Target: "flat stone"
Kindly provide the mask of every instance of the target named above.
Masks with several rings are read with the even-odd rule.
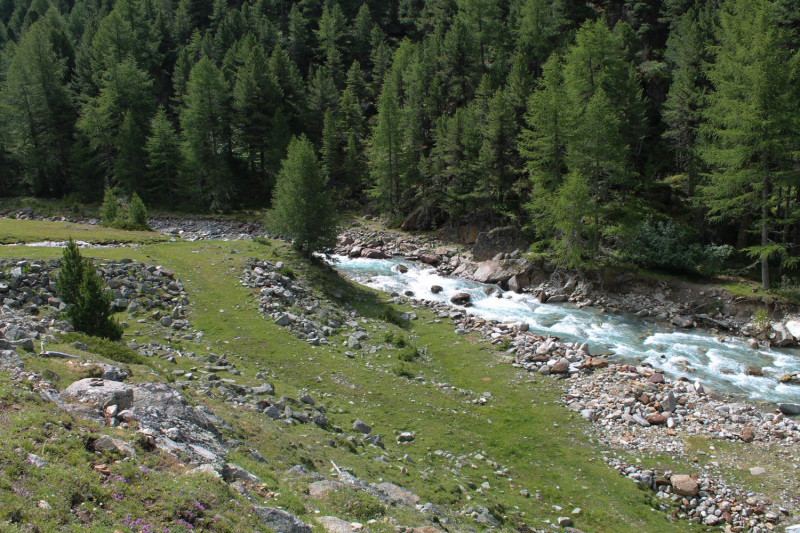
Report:
[[[115,451],[127,456],[136,457],[136,453],[133,447],[120,439],[116,439],[107,435],[105,435],[94,441],[93,446],[95,451],[106,452],[111,452]]]
[[[694,496],[698,494],[699,490],[697,482],[689,475],[674,475],[670,478],[670,482],[673,488],[674,493],[681,496]]]
[[[412,492],[402,488],[392,483],[386,482],[382,482],[374,487],[385,496],[389,502],[396,504],[407,506],[415,506],[420,500],[419,496]]]
[[[800,415],[800,405],[796,404],[786,403],[779,403],[778,408],[783,415],[793,416]]]
[[[338,482],[329,480],[320,480],[322,481],[317,481],[309,485],[308,492],[309,499],[321,499],[327,496],[328,492],[335,492],[341,489],[344,485]]]
[[[750,473],[754,476],[758,476],[766,473],[766,470],[762,467],[753,467],[749,469]]]
[[[352,533],[355,531],[366,531],[361,524],[356,524],[331,516],[316,517],[315,520],[329,533]]]

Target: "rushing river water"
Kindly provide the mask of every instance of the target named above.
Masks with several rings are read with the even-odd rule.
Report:
[[[334,267],[349,278],[367,286],[389,292],[413,291],[416,298],[446,302],[456,292],[470,292],[473,305],[468,311],[481,317],[503,321],[523,321],[529,324],[530,331],[567,340],[588,342],[592,354],[609,352],[622,361],[637,363],[647,362],[671,376],[698,379],[712,389],[748,399],[775,402],[800,402],[800,386],[781,384],[776,379],[783,374],[800,371],[800,349],[752,350],[741,339],[729,338],[723,342],[709,331],[698,329],[676,329],[667,324],[652,323],[629,314],[609,314],[592,307],[578,309],[569,304],[540,304],[532,295],[507,292],[500,298],[483,294],[487,285],[451,277],[439,276],[434,268],[400,259],[378,260],[338,256]],[[764,377],[747,375],[747,367],[762,369]],[[445,289],[439,294],[434,294],[429,290],[435,284]],[[398,264],[408,266],[408,273],[399,273]]]

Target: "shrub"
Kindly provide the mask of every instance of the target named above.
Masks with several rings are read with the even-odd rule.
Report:
[[[416,348],[410,345],[406,345],[398,352],[398,360],[406,362],[412,362],[417,358],[419,354]]]
[[[400,361],[392,366],[392,372],[401,377],[412,378],[415,376],[415,373],[410,365],[405,361]]]
[[[138,226],[142,226],[149,227],[146,208],[144,204],[136,192],[134,192],[129,205],[128,217],[129,221]]]
[[[72,343],[79,342],[85,345],[88,352],[100,355],[114,361],[125,364],[132,364],[145,365],[147,362],[145,358],[137,352],[121,343],[101,338],[88,336],[80,333],[67,333],[60,336],[64,343]]]
[[[289,278],[295,281],[296,277],[294,271],[288,266],[285,265],[280,268],[276,271],[281,275]]]
[[[758,309],[754,315],[753,322],[759,332],[765,331],[770,325],[770,320],[767,311],[764,309]]]
[[[106,187],[104,195],[103,204],[101,210],[101,217],[103,222],[110,223],[116,220],[118,216],[118,206],[117,199],[110,187]]]
[[[645,268],[680,273],[692,273],[697,272],[710,275],[718,272],[734,249],[728,245],[702,245],[692,241],[691,231],[679,226],[670,220],[666,222],[654,221],[650,215],[646,220],[637,227],[630,236],[621,240],[620,249],[635,263]]]

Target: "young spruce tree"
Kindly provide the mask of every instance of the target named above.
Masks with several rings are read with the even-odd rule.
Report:
[[[327,180],[321,169],[312,144],[305,136],[293,137],[290,142],[287,154],[278,177],[270,220],[275,230],[293,239],[295,248],[304,252],[309,259],[314,252],[327,250],[334,244],[336,236],[336,225],[335,208],[329,193],[326,189]]]
[[[67,315],[73,326],[77,330],[92,336],[104,337],[114,340],[121,338],[123,329],[119,322],[113,318],[113,312],[110,293],[104,292],[105,284],[98,274],[91,262],[83,258],[76,243],[71,238],[64,250],[61,269],[58,276],[58,293],[62,300],[67,306]]]

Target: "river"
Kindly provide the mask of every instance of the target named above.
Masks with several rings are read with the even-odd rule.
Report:
[[[403,294],[407,290],[413,291],[415,298],[445,302],[456,292],[470,292],[473,305],[467,312],[489,319],[526,322],[532,332],[559,337],[566,340],[588,342],[592,354],[613,353],[610,358],[635,364],[646,362],[674,378],[685,377],[693,381],[698,379],[713,390],[753,401],[800,403],[800,386],[778,383],[778,378],[784,374],[800,371],[800,349],[751,349],[740,338],[720,337],[705,329],[676,329],[668,324],[651,322],[626,313],[610,314],[593,307],[579,309],[570,304],[541,304],[532,295],[506,292],[499,298],[483,293],[488,285],[452,277],[441,276],[431,267],[398,258],[379,260],[338,256],[333,266],[341,273],[354,281],[376,289]],[[748,375],[747,368],[759,368],[765,376]],[[442,286],[443,292],[434,295],[429,289],[434,285]],[[402,274],[397,267],[402,264],[409,268]]]

